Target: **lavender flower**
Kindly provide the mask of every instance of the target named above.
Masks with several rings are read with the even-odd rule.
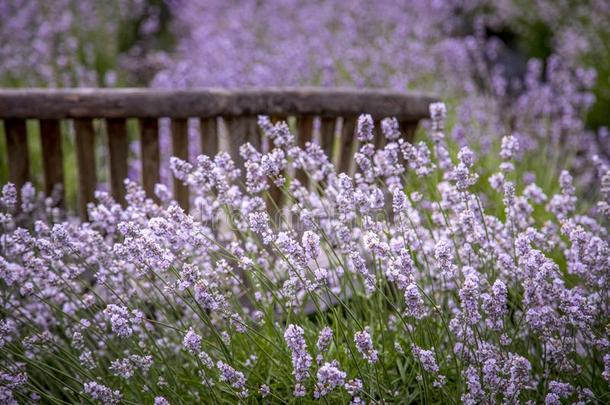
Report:
[[[142,356],[133,354],[125,358],[116,360],[111,362],[110,370],[112,371],[113,375],[118,376],[126,380],[131,378],[138,370],[145,374],[147,373],[152,366],[153,362],[152,356]]]
[[[506,136],[502,138],[502,144],[500,154],[501,158],[505,160],[509,160],[513,158],[515,154],[519,149],[519,143],[516,137],[509,135],[511,136]]]
[[[418,288],[416,284],[412,283],[406,287],[404,295],[406,304],[406,312],[408,316],[411,316],[417,319],[422,319],[426,314],[424,303]]]
[[[371,115],[367,114],[363,114],[359,116],[357,126],[357,139],[361,142],[368,142],[372,141],[374,136],[373,131],[374,124]]]
[[[228,383],[232,387],[237,390],[238,390],[241,397],[247,396],[248,392],[246,388],[246,380],[244,374],[241,372],[236,370],[232,367],[221,361],[217,361],[217,367],[220,372],[220,381]]]
[[[262,384],[259,389],[259,393],[263,399],[264,398],[266,398],[269,394],[270,396],[271,391],[269,386],[265,384]]]
[[[363,386],[362,381],[358,379],[354,379],[346,382],[344,387],[350,396],[354,396],[359,392],[362,390]]]
[[[161,396],[156,396],[154,400],[154,405],[170,405],[170,402],[165,398]]]
[[[112,331],[120,337],[125,338],[131,336],[133,332],[133,327],[141,323],[142,315],[138,310],[134,310],[130,313],[126,307],[111,304],[103,311],[106,318],[111,324]]]
[[[0,198],[0,206],[4,207],[9,212],[14,210],[17,204],[17,190],[14,184],[9,183],[2,186],[2,195]]]
[[[411,349],[415,357],[420,363],[423,369],[428,372],[437,375],[440,369],[438,365],[433,351],[429,350],[425,350],[420,348],[416,345],[412,343]]]
[[[186,334],[183,341],[183,345],[187,351],[194,355],[198,354],[200,352],[202,339],[199,335],[195,333],[191,326]]]
[[[332,341],[333,336],[333,332],[331,328],[329,327],[324,327],[320,332],[318,337],[317,344],[317,348],[319,352],[323,352],[326,351]]]
[[[319,368],[317,374],[317,381],[314,392],[314,398],[318,399],[325,396],[331,392],[337,387],[342,386],[345,382],[346,373],[340,370],[336,361],[331,362],[333,363],[326,363]]]
[[[121,401],[122,395],[118,390],[112,391],[112,389],[106,386],[93,381],[91,381],[84,384],[84,393],[90,396],[94,400],[102,404],[107,405],[112,405],[117,404]]]
[[[445,104],[441,102],[437,102],[435,103],[431,103],[429,107],[430,115],[433,124],[432,131],[441,133],[444,129],[443,125],[447,114],[447,110]]]
[[[368,328],[363,331],[356,332],[354,336],[354,340],[357,349],[365,360],[367,360],[371,364],[375,364],[378,360],[378,352],[374,349],[372,340]]]
[[[452,277],[456,274],[457,268],[453,262],[453,254],[451,246],[447,240],[442,239],[437,242],[435,247],[435,251],[434,255],[437,261],[442,274],[446,277]]]
[[[312,231],[304,231],[302,239],[302,243],[306,256],[310,259],[317,259],[320,253],[320,237]]]
[[[488,317],[486,321],[489,328],[496,330],[501,330],[503,327],[503,317],[508,313],[507,300],[507,288],[503,281],[498,279],[494,283],[492,287],[492,294],[482,294],[481,296],[483,303],[483,307]]]
[[[473,325],[480,321],[481,317],[478,309],[479,291],[479,277],[473,269],[464,269],[465,276],[465,280],[462,287],[459,292],[461,303],[463,319],[469,325]]]
[[[394,118],[386,118],[381,121],[381,127],[383,135],[390,141],[394,141],[400,138],[401,134],[400,133],[398,121]]]
[[[304,337],[304,331],[300,326],[290,324],[287,328],[284,334],[284,338],[291,353],[293,369],[293,373],[296,382],[294,396],[304,396],[304,392],[302,384],[309,376],[309,369],[312,364],[312,360],[311,355],[309,355]]]

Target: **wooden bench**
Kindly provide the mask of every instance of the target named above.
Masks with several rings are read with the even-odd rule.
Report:
[[[412,136],[419,121],[428,116],[428,105],[436,99],[430,95],[369,89],[321,88],[272,88],[232,90],[215,89],[167,90],[130,88],[126,89],[0,89],[0,119],[4,124],[7,149],[0,158],[8,159],[9,181],[20,187],[30,179],[30,171],[26,120],[38,120],[40,126],[44,191],[49,194],[55,185],[64,181],[61,129],[61,120],[72,121],[75,135],[80,217],[86,218],[87,203],[93,200],[97,185],[94,120],[104,120],[108,136],[109,182],[113,197],[120,203],[124,203],[125,194],[124,181],[128,173],[128,144],[127,119],[138,119],[142,161],[141,180],[147,195],[152,197],[155,184],[160,181],[159,118],[171,118],[171,155],[188,160],[188,119],[200,119],[202,153],[214,155],[219,149],[219,123],[226,125],[229,142],[228,151],[239,165],[243,164],[238,151],[242,143],[249,142],[258,147],[261,143],[261,135],[256,124],[256,117],[262,114],[281,119],[294,117],[298,143],[303,145],[312,139],[314,120],[320,119],[320,144],[331,155],[338,155],[338,170],[348,170],[355,141],[354,133],[357,117],[362,113],[370,113],[376,121],[386,117],[397,117],[406,136]],[[174,180],[174,198],[188,210],[189,190]],[[342,123],[339,143],[334,137],[338,122]],[[377,132],[377,141],[382,143],[382,136]],[[333,150],[338,143],[338,151]]]

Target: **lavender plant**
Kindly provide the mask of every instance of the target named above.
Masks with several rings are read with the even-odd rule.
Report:
[[[193,163],[172,159],[173,172],[196,194],[191,214],[183,212],[163,186],[158,187],[159,202],[148,199],[139,185],[127,180],[127,205],[122,207],[101,191],[97,203],[89,206],[90,222],[58,221],[49,201],[37,205],[31,187],[18,192],[11,184],[3,186],[0,249],[1,316],[0,329],[0,403],[204,403],[265,402],[391,403],[430,402],[462,403],[607,402],[610,377],[608,216],[610,211],[610,169],[598,161],[602,200],[587,213],[582,210],[569,172],[561,173],[557,193],[549,195],[529,177],[518,176],[517,138],[505,137],[500,148],[501,164],[493,175],[479,175],[480,161],[467,146],[457,150],[444,135],[445,105],[431,105],[432,126],[428,136],[413,144],[400,137],[392,120],[383,121],[386,144],[381,150],[369,143],[372,123],[368,116],[360,117],[356,174],[338,173],[316,142],[299,147],[286,125],[261,117],[260,123],[272,146],[266,153],[244,144],[245,170],[238,169],[227,153],[200,157]],[[269,196],[272,188],[279,188],[290,204],[282,211]],[[305,171],[311,183],[306,188],[291,173]]]

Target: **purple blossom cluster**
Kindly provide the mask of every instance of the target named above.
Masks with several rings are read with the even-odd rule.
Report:
[[[368,329],[358,332],[354,336],[354,340],[356,347],[358,351],[367,362],[371,364],[375,364],[378,360],[378,352],[374,349],[372,339]]]
[[[610,254],[607,211],[609,167],[596,160],[601,184],[598,203],[584,200],[569,171],[561,173],[550,188],[536,182],[518,159],[522,142],[508,136],[496,146],[499,167],[484,172],[480,156],[470,148],[453,146],[444,134],[446,106],[432,105],[433,126],[428,137],[409,142],[392,120],[384,121],[385,144],[363,144],[357,154],[362,160],[353,173],[337,173],[327,156],[318,155],[316,142],[299,146],[287,125],[259,119],[273,145],[266,151],[244,146],[245,172],[225,152],[188,163],[175,160],[174,171],[195,195],[192,212],[186,213],[170,198],[154,201],[136,183],[128,181],[125,207],[103,191],[89,208],[89,222],[59,219],[29,184],[23,191],[6,184],[0,196],[0,398],[6,403],[61,398],[63,402],[142,403],[279,400],[295,397],[305,402],[318,399],[341,403],[388,402],[398,396],[415,395],[420,401],[479,403],[545,401],[549,403],[602,401],[610,379],[610,344],[608,340]],[[268,203],[271,183],[291,197],[282,214]],[[378,129],[363,115],[358,128],[364,141]],[[295,179],[303,170],[313,179],[307,188]],[[246,174],[258,163],[264,168],[256,176]]]
[[[284,334],[284,338],[291,353],[293,372],[295,379],[294,395],[297,397],[301,397],[305,395],[305,388],[303,383],[309,376],[309,370],[312,364],[312,356],[307,352],[307,348],[304,336],[304,331],[301,327],[294,325],[289,325]]]

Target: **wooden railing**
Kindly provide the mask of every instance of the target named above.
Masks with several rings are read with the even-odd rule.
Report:
[[[256,117],[261,114],[281,119],[295,117],[298,143],[303,145],[312,139],[314,120],[320,119],[320,143],[329,155],[339,155],[337,162],[339,171],[348,171],[355,142],[354,132],[358,115],[362,113],[370,113],[376,121],[386,117],[397,117],[406,136],[413,135],[419,120],[428,116],[428,105],[436,99],[429,95],[368,89],[361,90],[337,88],[267,88],[263,89],[224,90],[220,89],[174,90],[139,89],[0,89],[0,119],[4,124],[7,149],[1,159],[8,158],[9,180],[20,187],[30,179],[30,170],[26,120],[39,120],[45,193],[50,193],[55,185],[64,181],[61,135],[61,121],[71,121],[74,128],[78,179],[78,197],[81,216],[86,217],[86,204],[93,200],[97,183],[94,120],[103,120],[108,134],[109,183],[112,194],[118,202],[124,203],[125,195],[124,180],[128,174],[128,144],[127,119],[139,119],[139,135],[141,143],[142,183],[147,195],[152,197],[155,184],[160,180],[159,118],[171,118],[171,155],[188,159],[188,130],[187,119],[198,118],[200,122],[202,153],[214,155],[219,149],[219,123],[226,125],[229,142],[228,151],[240,166],[244,164],[239,153],[239,145],[248,142],[257,147],[261,145],[261,135],[256,124]],[[188,208],[189,190],[178,182],[174,182],[174,197],[183,207]],[[339,142],[335,142],[335,132],[338,121],[342,123]],[[381,143],[383,138],[378,132],[376,142]]]

